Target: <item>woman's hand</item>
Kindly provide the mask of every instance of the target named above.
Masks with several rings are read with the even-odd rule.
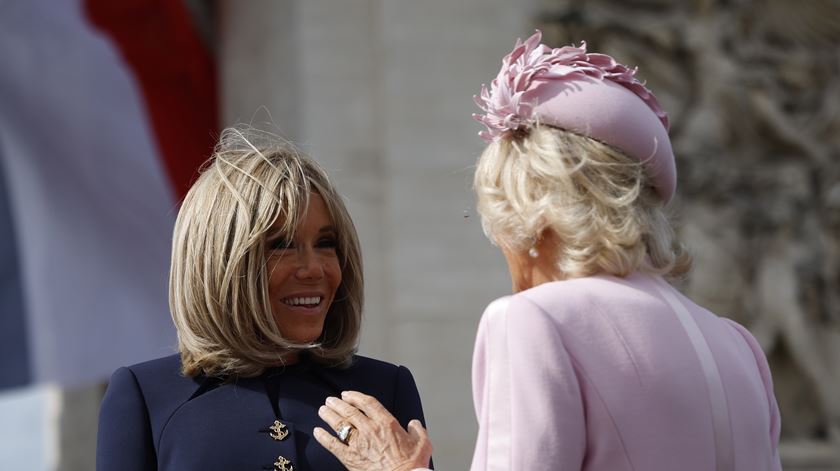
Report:
[[[408,425],[408,431],[404,430],[397,420],[373,397],[354,391],[342,392],[342,399],[330,397],[319,410],[319,416],[338,432],[346,423],[353,427],[345,444],[321,428],[315,427],[314,434],[316,440],[339,459],[351,471],[409,471],[416,468],[427,468],[432,452],[432,446],[426,431],[418,420],[412,420]]]

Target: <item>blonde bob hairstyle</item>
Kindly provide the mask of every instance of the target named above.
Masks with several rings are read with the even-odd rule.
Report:
[[[691,257],[676,236],[662,202],[648,182],[640,162],[597,140],[545,125],[537,125],[529,131],[495,141],[488,146],[480,157],[475,174],[474,184],[484,232],[495,244],[518,251],[528,250],[547,229],[553,231],[558,241],[556,266],[565,279],[601,274],[625,276],[636,270],[674,278],[687,272],[691,265]]]
[[[174,231],[169,290],[170,309],[177,331],[183,373],[188,376],[252,377],[261,374],[267,367],[280,365],[289,352],[307,350],[314,361],[334,366],[348,366],[357,347],[363,302],[363,280],[361,255],[355,228],[341,199],[322,168],[286,142],[264,132],[226,129],[222,134],[213,156],[203,167],[199,177],[187,194],[178,215]],[[295,343],[284,338],[273,318],[269,302],[266,239],[276,236],[292,239],[301,218],[306,214],[311,194],[317,194],[323,199],[337,233],[337,252],[341,268],[342,280],[326,318],[322,335],[311,344]],[[272,227],[277,220],[281,228]]]

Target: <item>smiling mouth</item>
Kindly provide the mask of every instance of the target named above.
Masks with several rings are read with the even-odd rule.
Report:
[[[313,308],[318,307],[322,303],[323,297],[321,296],[308,296],[306,297],[291,297],[283,299],[282,302],[288,306],[292,307]]]

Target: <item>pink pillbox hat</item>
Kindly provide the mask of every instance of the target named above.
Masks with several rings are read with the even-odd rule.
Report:
[[[616,148],[643,163],[647,174],[664,202],[672,200],[676,186],[676,172],[675,161],[668,133],[668,121],[666,113],[661,110],[655,97],[635,76],[636,70],[618,63],[609,55],[586,53],[585,42],[579,47],[569,46],[553,49],[539,43],[542,34],[538,31],[523,43],[518,40],[512,52],[504,58],[502,68],[490,87],[482,86],[481,94],[474,99],[486,114],[473,116],[488,128],[479,134],[488,141],[504,138],[517,130],[525,129],[538,123],[550,125],[593,138]]]

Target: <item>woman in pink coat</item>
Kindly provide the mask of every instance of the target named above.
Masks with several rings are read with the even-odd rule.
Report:
[[[604,54],[587,53],[585,44],[554,49],[541,44],[539,31],[505,57],[499,76],[475,99],[485,113],[476,118],[488,127],[481,135],[490,142],[477,164],[475,187],[484,230],[506,255],[515,293],[489,304],[478,329],[473,365],[473,389],[479,428],[472,470],[711,471],[760,471],[781,469],[778,453],[780,420],[767,362],[757,342],[746,329],[691,302],[665,281],[687,272],[691,259],[673,232],[665,211],[675,192],[676,174],[666,115],[632,70]],[[426,468],[432,448],[423,428],[414,422],[404,431],[373,398],[349,391],[340,398],[331,398],[319,413],[339,434],[339,439],[318,428],[315,437],[351,470],[407,470]]]

